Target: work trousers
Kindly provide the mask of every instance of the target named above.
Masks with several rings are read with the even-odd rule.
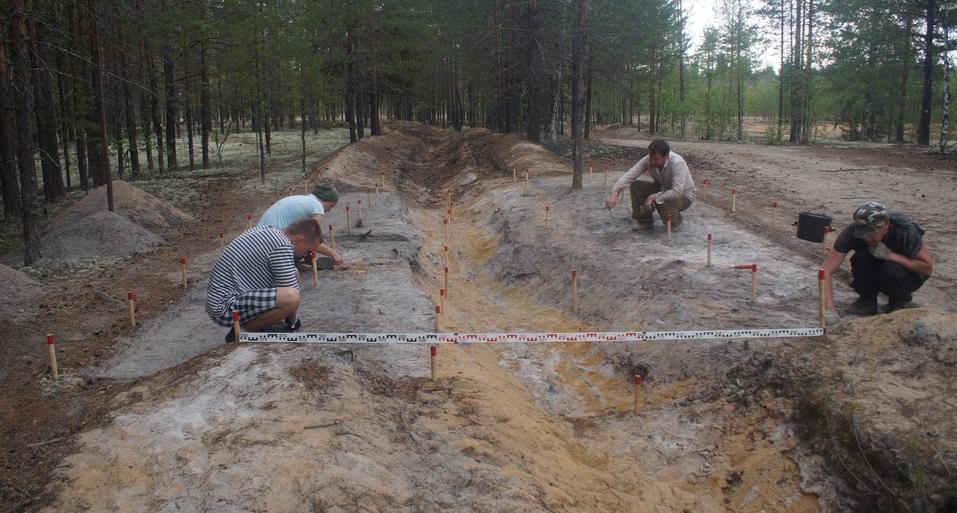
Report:
[[[642,207],[648,196],[659,192],[659,185],[655,182],[636,180],[631,185],[629,190],[632,204],[632,217],[639,223],[649,225],[654,223],[653,213],[645,212]],[[665,222],[668,214],[672,214],[672,227],[676,227],[681,224],[682,220],[681,212],[689,208],[692,202],[683,195],[675,199],[670,199],[654,205],[662,221]]]
[[[910,271],[899,264],[880,259],[874,257],[866,250],[855,250],[851,258],[851,266],[853,279],[852,288],[864,299],[876,298],[877,294],[882,292],[892,301],[902,303],[911,301],[913,292],[919,289],[928,277]]]

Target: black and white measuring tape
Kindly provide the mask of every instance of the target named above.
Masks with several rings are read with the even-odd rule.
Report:
[[[683,331],[614,332],[570,333],[268,333],[264,332],[250,333],[244,332],[240,334],[240,342],[263,343],[349,344],[464,344],[519,343],[628,342],[662,340],[687,340],[814,337],[823,336],[826,331],[822,328],[784,328],[780,329],[762,329]]]

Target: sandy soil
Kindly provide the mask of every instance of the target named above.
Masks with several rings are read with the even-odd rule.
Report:
[[[20,386],[41,382],[45,403],[60,395],[84,397],[101,414],[92,425],[23,442],[30,416],[4,418],[22,451],[42,458],[44,448],[61,448],[53,479],[40,499],[26,500],[7,487],[2,493],[18,501],[10,511],[609,511],[946,511],[957,496],[950,474],[957,464],[953,368],[957,361],[957,315],[921,307],[874,319],[846,320],[823,339],[700,341],[594,345],[440,346],[436,380],[430,380],[426,346],[331,346],[221,345],[223,330],[204,325],[196,310],[202,294],[202,276],[217,254],[217,225],[241,226],[237,208],[259,212],[267,203],[226,192],[196,216],[214,225],[180,240],[178,248],[158,251],[150,277],[162,292],[146,300],[145,324],[133,332],[113,326],[108,352],[65,370],[69,379],[55,386],[35,377]],[[670,241],[664,233],[632,234],[624,207],[608,213],[599,207],[608,186],[600,174],[587,177],[584,190],[571,192],[568,162],[515,136],[475,130],[455,135],[412,124],[397,124],[389,134],[351,145],[315,165],[313,179],[333,180],[347,193],[330,218],[348,262],[342,269],[322,272],[318,288],[306,277],[303,316],[311,331],[552,331],[806,326],[815,324],[815,273],[821,248],[802,246],[743,210],[732,216],[718,199],[697,202]],[[276,162],[266,198],[302,187],[291,162]],[[193,286],[186,295],[178,289],[174,254],[191,254]],[[759,264],[759,295],[749,299],[750,277],[731,264]],[[449,294],[442,316],[431,315],[449,265]],[[704,267],[704,233],[716,234],[714,267]],[[579,272],[579,311],[571,311],[569,270]],[[643,376],[640,411],[633,413],[633,375]],[[442,223],[450,188],[453,205],[448,238]],[[346,204],[352,206],[352,233],[343,236]],[[143,274],[129,264],[113,282]],[[75,436],[73,448],[48,439]],[[527,167],[531,176],[527,195],[521,175]],[[696,157],[695,168],[718,174]],[[848,289],[838,286],[839,301],[848,299]],[[550,206],[549,229],[544,226],[545,206]],[[934,397],[934,409],[916,406]],[[366,207],[358,224],[358,200]]]

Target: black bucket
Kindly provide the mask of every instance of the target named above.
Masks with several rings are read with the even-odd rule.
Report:
[[[831,227],[832,217],[822,214],[818,214],[807,212],[800,212],[797,227],[797,237],[803,240],[821,243],[824,239],[824,233],[825,227]]]

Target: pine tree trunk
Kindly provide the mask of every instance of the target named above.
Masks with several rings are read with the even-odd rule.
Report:
[[[811,124],[813,121],[811,116],[813,71],[812,67],[814,44],[813,34],[814,8],[814,0],[808,0],[808,9],[805,17],[807,28],[807,36],[804,44],[806,51],[806,57],[804,65],[804,86],[803,91],[804,99],[802,107],[802,117],[803,123],[802,128],[801,141],[804,145],[808,142],[811,132]]]
[[[943,96],[940,139],[939,144],[940,153],[946,153],[949,134],[949,115],[950,93],[949,83],[950,65],[948,51],[943,51]],[[943,26],[943,37],[945,48],[948,43],[948,27],[946,23]]]
[[[586,100],[585,88],[586,60],[588,42],[587,37],[587,0],[576,0],[574,5],[576,10],[574,34],[572,46],[572,114],[573,149],[574,165],[572,189],[581,189],[584,164],[584,154],[583,141],[585,104]]]
[[[934,38],[936,7],[936,0],[926,0],[924,4],[926,8],[925,17],[925,27],[924,44],[925,50],[923,71],[922,102],[917,134],[917,145],[929,146],[931,113],[934,59]]]
[[[63,147],[64,169],[65,185],[67,193],[72,187],[72,179],[71,158],[68,144],[72,141],[70,120],[72,116],[67,98],[72,95],[73,86],[69,78],[60,73],[57,79],[58,94],[60,110],[60,139]],[[56,65],[57,69],[63,71],[67,69],[62,52],[57,52]]]
[[[785,21],[784,0],[781,0],[780,7],[780,44],[779,48],[780,54],[779,83],[778,109],[777,130],[776,141],[780,142],[783,137],[784,101],[784,82],[785,52],[784,31]]]
[[[345,112],[346,120],[349,126],[350,140],[351,144],[357,142],[358,136],[356,118],[356,106],[355,61],[355,37],[354,30],[347,28],[346,67],[346,81]]]
[[[176,90],[175,84],[174,65],[172,58],[171,51],[168,45],[164,45],[163,54],[163,68],[165,92],[165,131],[167,159],[167,167],[171,172],[177,167],[176,130],[178,124]]]
[[[585,70],[586,76],[585,107],[584,119],[583,136],[585,140],[590,139],[591,124],[592,116],[592,108],[593,98],[592,94],[593,88],[593,50],[589,45],[588,52],[588,57]]]
[[[265,157],[263,136],[262,101],[262,91],[261,68],[260,57],[261,53],[260,48],[260,44],[262,40],[262,35],[258,23],[258,15],[257,8],[253,7],[254,27],[254,35],[255,39],[254,48],[254,60],[256,89],[255,94],[256,94],[255,105],[253,113],[255,120],[260,161],[260,173],[261,181],[265,183]]]
[[[208,70],[206,41],[205,38],[200,43],[200,70],[201,90],[200,94],[201,110],[201,156],[203,169],[209,169],[210,165],[209,158],[209,138],[212,122],[211,118],[210,97],[210,88]],[[220,117],[220,126],[222,126],[222,117]]]
[[[93,82],[97,108],[96,109],[99,114],[99,124],[101,167],[100,175],[104,178],[107,188],[108,211],[113,212],[114,208],[112,180],[110,168],[109,155],[107,147],[107,108],[104,91],[102,53],[98,38],[96,0],[88,0],[88,14],[91,25],[90,38],[91,50],[94,60],[94,78]]]
[[[526,111],[526,128],[529,139],[535,143],[541,143],[542,107],[543,99],[541,94],[542,86],[542,62],[538,39],[540,34],[541,16],[538,0],[528,0],[526,4],[525,17],[525,55],[526,71],[524,75],[526,89],[528,96],[528,103]]]
[[[184,109],[185,121],[187,132],[187,141],[189,160],[189,171],[192,172],[195,168],[195,156],[193,134],[193,128],[191,87],[190,72],[188,64],[189,60],[188,44],[186,44],[184,49],[183,70],[183,74],[185,83],[184,96]]]
[[[12,136],[15,132],[15,121],[10,115],[14,106],[10,102],[12,95],[9,72],[7,65],[6,44],[6,37],[0,37],[0,186],[4,207],[4,219],[8,220],[17,218],[21,216],[20,194],[17,173],[16,151]]]
[[[903,45],[904,45],[903,56],[903,63],[900,75],[900,86],[898,94],[898,98],[894,141],[898,143],[904,143],[904,131],[906,116],[906,106],[908,95],[908,83],[912,59],[911,52],[911,34],[913,27],[913,17],[908,11],[905,14]]]
[[[40,228],[39,224],[40,208],[32,135],[30,90],[32,90],[31,75],[29,32],[27,22],[29,5],[23,0],[9,0],[10,15],[9,24],[11,45],[10,50],[13,67],[12,81],[13,99],[16,105],[16,125],[15,138],[19,172],[21,215],[23,229],[24,251],[24,265],[30,265],[41,257]]]
[[[56,115],[56,105],[53,93],[53,79],[47,63],[46,40],[46,33],[44,25],[37,27],[34,22],[29,25],[35,28],[35,37],[32,37],[30,46],[34,72],[33,81],[35,99],[36,131],[42,170],[44,196],[47,201],[55,201],[65,195],[59,157],[59,149],[57,135],[58,125]]]
[[[684,139],[686,127],[685,102],[685,37],[684,33],[685,17],[681,0],[678,0],[677,6],[679,15],[681,19],[679,23],[679,117],[680,115],[679,130],[680,136]]]
[[[800,130],[803,125],[801,117],[802,110],[801,105],[801,98],[802,84],[801,77],[803,68],[802,61],[803,52],[802,48],[803,28],[802,20],[804,4],[804,0],[797,0],[795,7],[795,22],[793,32],[793,58],[791,70],[791,96],[790,100],[791,106],[791,120],[789,141],[793,143],[799,142],[800,138]]]

